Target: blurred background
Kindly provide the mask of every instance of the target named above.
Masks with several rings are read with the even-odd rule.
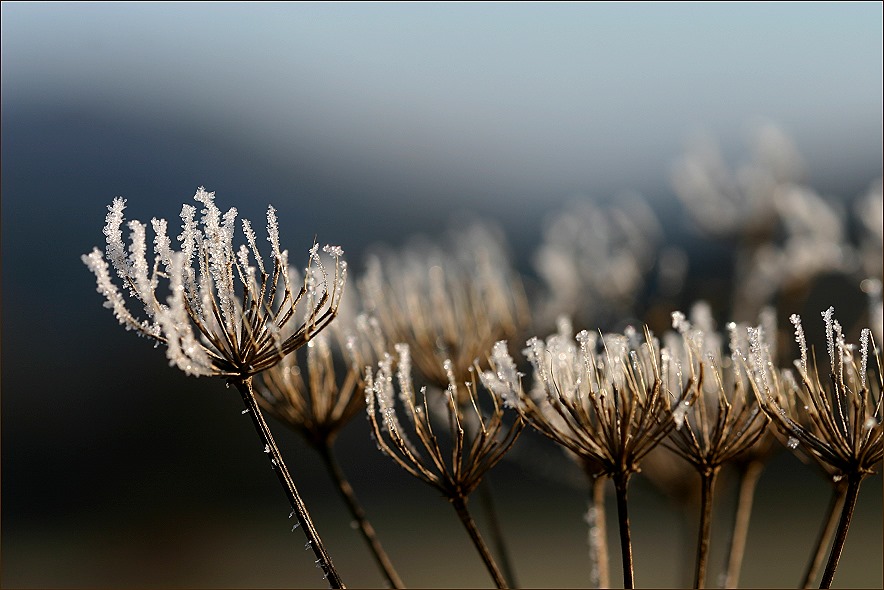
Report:
[[[545,294],[543,313],[587,314],[584,327],[609,329],[644,321],[664,331],[669,312],[708,298],[718,319],[751,320],[765,304],[781,304],[780,319],[802,312],[810,339],[821,334],[818,312],[833,304],[853,340],[869,317],[868,297],[881,264],[882,76],[882,7],[880,3],[799,4],[172,4],[2,3],[2,585],[6,587],[322,587],[300,531],[291,532],[287,505],[236,394],[219,380],[189,378],[168,365],[162,350],[119,329],[79,256],[102,244],[105,208],[117,194],[128,199],[127,219],[175,218],[201,184],[261,227],[268,202],[278,208],[283,242],[296,262],[314,240],[343,245],[355,278],[376,243],[400,247],[418,232],[439,239],[447,226],[466,215],[498,224],[531,293]],[[491,582],[446,501],[379,454],[361,417],[345,430],[339,444],[342,462],[403,579],[412,587],[481,586]],[[578,587],[587,585],[586,490],[561,452],[537,438],[495,470],[493,485],[522,586]],[[831,487],[815,472],[784,451],[772,459],[760,482],[741,582],[747,587],[795,587],[821,521]],[[596,305],[548,296],[559,291],[541,248],[568,234],[561,221],[587,207],[624,213],[645,240],[631,252],[641,278],[621,292],[594,294]],[[316,456],[293,434],[272,422],[296,480],[344,580],[353,587],[382,584]],[[694,546],[681,544],[677,511],[652,485],[636,477],[631,508],[637,584],[652,587],[681,586]],[[882,587],[882,477],[865,482],[835,585]],[[712,581],[720,570],[727,521],[724,511],[713,532]],[[619,584],[619,562],[612,551],[612,580]],[[724,479],[722,511],[733,501]]]

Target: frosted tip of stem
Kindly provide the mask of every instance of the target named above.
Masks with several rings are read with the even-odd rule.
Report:
[[[337,258],[342,257],[344,253],[342,247],[335,245],[325,245],[322,251],[328,254]]]

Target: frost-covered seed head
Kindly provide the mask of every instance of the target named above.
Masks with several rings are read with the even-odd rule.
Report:
[[[189,374],[247,377],[273,366],[285,355],[306,343],[334,319],[343,292],[345,271],[339,247],[331,247],[326,251],[334,260],[335,276],[330,280],[313,250],[307,272],[313,282],[312,294],[307,300],[289,285],[285,253],[279,251],[275,213],[271,207],[268,213],[271,243],[274,247],[273,274],[267,274],[250,224],[244,220],[243,229],[248,245],[233,246],[237,210],[231,207],[223,216],[214,201],[215,195],[200,186],[193,198],[202,205],[200,222],[195,221],[195,207],[185,204],[181,209],[182,231],[177,239],[182,247],[178,252],[172,250],[165,219],[152,219],[154,261],[148,262],[147,225],[135,220],[127,222],[131,240],[127,249],[120,235],[125,201],[118,196],[109,207],[104,229],[107,245],[105,255],[116,271],[130,297],[138,300],[147,318],[139,321],[129,310],[124,297],[109,276],[107,263],[97,249],[81,258],[96,277],[98,290],[121,324],[166,345],[169,362]],[[167,280],[169,295],[163,299],[157,296],[161,278]],[[250,256],[254,257],[262,276],[249,264]]]

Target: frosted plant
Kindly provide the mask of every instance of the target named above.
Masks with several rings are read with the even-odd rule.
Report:
[[[473,363],[486,354],[496,340],[519,335],[529,321],[528,310],[520,277],[512,268],[507,255],[503,236],[493,227],[476,223],[448,235],[448,250],[427,241],[413,241],[406,250],[372,257],[360,285],[364,308],[377,320],[374,349],[391,349],[395,343],[407,343],[416,370],[437,390],[445,390],[449,384],[448,370],[442,368],[448,363],[458,383],[469,380]],[[478,489],[480,505],[490,526],[490,537],[509,585],[517,585],[502,532],[499,527],[489,480]],[[462,397],[457,403],[469,404],[468,397]],[[459,387],[459,394],[464,395],[466,391]]]
[[[659,347],[647,330],[642,343],[633,329],[621,334],[610,334],[600,339],[585,330],[577,334],[575,343],[565,331],[542,341],[535,337],[528,341],[525,353],[533,368],[535,385],[529,394],[522,390],[513,370],[514,364],[504,344],[495,345],[491,360],[498,369],[482,373],[487,384],[505,403],[513,406],[532,427],[581,457],[598,464],[602,473],[614,480],[617,499],[624,587],[634,587],[632,552],[628,514],[627,493],[629,478],[637,471],[643,458],[660,443],[676,424],[671,407],[690,402],[691,389],[672,393],[664,390]]]
[[[609,586],[608,550],[607,543],[607,525],[605,515],[605,485],[607,481],[605,465],[594,457],[586,454],[579,454],[562,445],[562,449],[568,458],[579,466],[589,484],[589,504],[585,517],[588,528],[588,537],[590,568],[589,586],[593,588],[605,588]],[[492,359],[504,370],[483,374],[482,378],[503,402],[518,408],[522,374],[516,370],[516,366],[507,351],[505,341],[499,341],[492,350]],[[535,379],[532,393],[537,403],[537,411],[543,414],[545,420],[562,428],[568,428],[561,416],[542,392],[542,384]],[[566,342],[573,339],[573,330],[571,322],[566,316],[560,316],[557,322],[558,331],[554,337],[557,342]],[[544,455],[545,462],[549,465],[549,456]],[[544,478],[548,478],[552,475],[543,473]]]
[[[298,351],[286,357],[278,364],[262,374],[258,387],[260,394],[258,400],[261,407],[285,424],[301,434],[308,443],[318,452],[387,583],[394,588],[404,588],[403,583],[379,540],[337,458],[334,446],[338,433],[357,415],[364,410],[365,398],[363,388],[362,369],[369,361],[352,334],[346,333],[340,319],[308,343],[305,355]],[[347,348],[347,368],[341,379],[335,365],[335,348],[339,353],[343,348]],[[360,323],[368,319],[360,317]]]
[[[676,164],[673,173],[673,182],[677,195],[684,203],[688,212],[703,231],[716,236],[755,235],[768,233],[775,218],[775,205],[773,194],[777,186],[800,182],[804,166],[794,144],[782,130],[770,123],[755,128],[752,139],[752,159],[733,172],[726,163],[718,145],[710,137],[697,137]]]
[[[445,389],[449,382],[443,363],[450,362],[458,381],[467,380],[474,361],[486,354],[496,340],[515,336],[527,323],[527,309],[520,279],[511,266],[506,255],[502,236],[490,227],[477,224],[450,235],[451,249],[447,251],[432,243],[414,243],[400,254],[389,253],[371,258],[365,275],[360,282],[364,308],[377,320],[386,348],[400,342],[408,344],[416,370],[438,388]]]
[[[669,377],[668,390],[689,390],[695,402],[689,406],[682,404],[673,412],[677,425],[670,435],[666,445],[691,464],[701,477],[700,523],[693,588],[705,587],[715,482],[722,466],[751,449],[765,433],[768,419],[760,409],[743,373],[747,350],[740,345],[747,338],[740,338],[736,326],[731,325],[731,356],[722,356],[722,337],[716,333],[707,306],[696,306],[693,314],[699,321],[699,326],[688,321],[681,312],[673,312],[673,326],[678,333],[669,335],[664,353],[665,373]]]
[[[801,356],[794,362],[798,375],[796,379],[791,372],[776,373],[771,366],[764,366],[752,376],[751,383],[762,406],[793,451],[804,453],[830,468],[835,481],[846,480],[847,484],[843,506],[835,537],[820,587],[830,587],[842,552],[861,482],[874,472],[874,467],[884,458],[884,426],[882,422],[882,376],[880,351],[869,329],[862,329],[859,346],[847,344],[840,323],[834,317],[834,309],[830,307],[822,314],[825,325],[828,362],[819,367],[809,352],[800,318],[796,314],[791,317]],[[750,340],[753,358],[764,359],[770,347],[759,334],[755,333]],[[820,379],[820,371],[829,377]]]
[[[515,442],[524,426],[518,416],[508,427],[504,421],[503,408],[495,396],[489,394],[491,405],[490,413],[484,410],[479,399],[477,380],[473,378],[466,382],[458,381],[448,360],[443,362],[443,370],[448,376],[448,385],[443,398],[428,396],[427,387],[416,389],[412,377],[410,350],[406,344],[397,344],[395,358],[388,354],[378,364],[378,369],[374,374],[369,366],[366,370],[366,390],[367,412],[379,449],[410,474],[441,491],[453,506],[498,588],[508,587],[505,578],[479,532],[467,508],[469,495],[478,487],[486,473],[498,463]],[[433,424],[444,425],[450,439],[447,445],[436,434]],[[404,411],[406,418],[404,425],[399,417]],[[468,428],[470,422],[477,426]],[[507,370],[502,367],[493,370]]]
[[[256,235],[248,219],[241,222],[246,244],[234,247],[237,210],[233,207],[223,214],[214,203],[214,194],[200,187],[193,198],[202,205],[200,220],[196,219],[196,207],[186,204],[181,209],[182,230],[177,239],[182,249],[172,250],[166,219],[151,219],[153,260],[148,262],[147,224],[134,220],[127,222],[131,240],[127,248],[121,235],[126,201],[118,196],[108,208],[104,233],[107,241],[104,254],[97,248],[81,258],[96,277],[98,291],[121,325],[166,346],[168,362],[192,376],[221,376],[237,387],[274,468],[323,571],[332,587],[343,587],[256,403],[251,377],[274,366],[288,354],[306,344],[335,318],[345,283],[346,267],[340,247],[326,246],[323,250],[334,259],[334,274],[331,278],[320,257],[318,245],[311,247],[302,283],[298,286],[288,265],[288,251],[281,249],[275,208],[267,208],[267,239],[272,247],[270,257],[265,259],[258,249]],[[111,267],[122,288],[111,278]]]
[[[652,210],[639,196],[622,199],[615,207],[597,206],[588,201],[573,202],[562,211],[549,219],[545,225],[542,242],[533,258],[533,265],[546,287],[546,295],[537,319],[542,325],[552,325],[555,318],[564,315],[583,323],[620,318],[625,314],[631,314],[637,298],[645,286],[648,274],[654,265],[662,230]],[[669,264],[670,270],[678,265]]]
[[[715,144],[708,140],[697,143],[675,166],[673,180],[676,193],[699,228],[708,235],[735,242],[734,296],[732,317],[738,320],[752,319],[779,295],[797,298],[813,279],[823,274],[850,272],[854,265],[853,249],[845,240],[845,222],[843,212],[802,183],[803,167],[794,145],[784,133],[773,125],[763,125],[755,131],[752,160],[735,171],[729,169]]]

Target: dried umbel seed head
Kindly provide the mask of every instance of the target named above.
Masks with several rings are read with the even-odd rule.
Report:
[[[834,308],[822,312],[826,334],[826,345],[829,361],[824,366],[829,378],[821,378],[817,361],[808,359],[808,349],[800,319],[796,314],[791,317],[801,355],[794,363],[799,376],[795,378],[791,372],[770,373],[761,378],[753,376],[752,385],[761,404],[785,439],[789,448],[812,457],[838,478],[854,475],[866,476],[884,456],[884,426],[882,422],[882,388],[881,355],[869,329],[862,330],[859,346],[847,344],[841,326],[834,316]],[[753,354],[763,354],[769,345],[760,339],[753,343]]]
[[[746,371],[763,373],[768,359],[760,355],[745,360],[744,342],[753,338],[753,330],[731,324],[729,328],[730,355],[723,355],[721,351],[723,336],[715,332],[706,305],[699,305],[692,311],[693,324],[680,312],[673,313],[673,327],[678,331],[667,335],[665,353],[665,373],[668,379],[667,388],[671,390],[692,390],[687,396],[695,401],[689,405],[681,404],[672,411],[677,427],[670,435],[667,445],[702,473],[710,472],[751,449],[767,431],[768,418],[761,410],[749,388]]]
[[[524,392],[510,370],[484,372],[484,379],[504,403],[514,406],[527,422],[540,432],[582,458],[595,464],[607,475],[632,473],[638,470],[641,459],[657,445],[675,425],[671,407],[687,400],[688,390],[671,395],[662,388],[658,347],[647,331],[644,342],[640,342],[634,330],[599,338],[584,330],[572,338],[570,322],[560,322],[559,331],[544,342],[536,338],[529,339],[525,353],[534,370],[534,387],[530,393]],[[512,362],[504,346],[497,345],[493,357],[498,367],[510,367]]]
[[[341,429],[364,408],[364,396],[360,388],[361,376],[359,368],[351,364],[340,380],[337,375],[333,350],[334,343],[340,341],[327,331],[313,338],[304,349],[287,356],[279,363],[262,374],[257,388],[261,395],[257,398],[261,407],[303,435],[307,441],[318,448],[323,448],[332,443]],[[337,324],[332,324],[332,333]]]
[[[366,369],[366,398],[368,415],[379,448],[410,474],[439,489],[450,499],[465,499],[479,484],[486,473],[499,462],[521,433],[524,423],[518,418],[506,426],[504,412],[496,397],[489,394],[491,409],[483,409],[480,403],[476,379],[459,383],[453,378],[445,392],[428,392],[425,386],[416,391],[411,374],[411,357],[408,345],[400,344],[396,346],[397,356],[388,355],[379,362],[377,372]],[[436,436],[434,425],[448,431],[450,440],[448,446]],[[408,420],[404,426],[399,417],[402,411]],[[457,403],[459,398],[467,398],[467,404]],[[409,434],[413,432],[419,444],[414,443]]]
[[[592,323],[608,318],[628,315],[635,312],[633,308],[655,263],[662,231],[659,222],[650,206],[639,195],[622,195],[616,206],[604,207],[587,200],[575,201],[548,219],[543,232],[543,240],[532,257],[533,266],[545,285],[545,293],[534,312],[535,319],[544,326],[552,326],[559,315],[567,315],[580,323]],[[679,281],[677,270],[673,281]]]
[[[486,354],[495,341],[515,336],[527,323],[528,312],[520,279],[512,269],[506,256],[501,238],[489,227],[474,225],[464,232],[452,235],[453,248],[447,252],[434,245],[416,245],[406,252],[372,258],[360,285],[365,307],[374,318],[385,342],[384,348],[391,348],[395,342],[408,344],[417,371],[438,388],[447,388],[451,370],[459,383],[469,379],[469,370],[475,360]]]
[[[98,291],[107,299],[105,303],[122,325],[165,345],[169,362],[189,374],[246,378],[274,366],[289,353],[302,346],[334,319],[345,286],[346,268],[340,247],[327,246],[322,250],[334,261],[332,278],[321,258],[317,244],[311,248],[303,279],[299,285],[288,265],[288,251],[280,249],[278,224],[274,207],[267,208],[267,239],[271,245],[271,258],[265,261],[257,246],[256,237],[249,220],[242,220],[242,231],[248,243],[233,247],[237,213],[235,207],[222,214],[214,202],[214,194],[200,187],[193,198],[203,206],[198,222],[195,207],[185,204],[181,210],[182,230],[177,239],[182,249],[173,251],[165,219],[152,219],[154,259],[148,263],[147,225],[136,220],[128,222],[130,243],[127,249],[121,233],[125,200],[117,197],[110,206],[105,225],[106,247],[104,254],[97,248],[81,258],[96,276]],[[110,275],[111,265],[123,286],[122,291]],[[141,310],[131,311],[126,300],[136,300]],[[146,319],[137,319],[141,311]]]

